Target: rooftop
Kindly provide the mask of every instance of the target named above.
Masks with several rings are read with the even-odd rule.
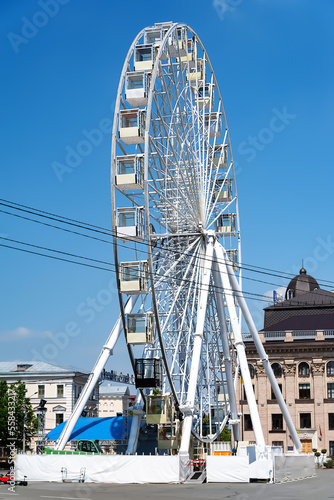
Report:
[[[307,274],[306,270],[302,267],[299,274],[292,279],[289,284],[286,291],[285,298],[288,299],[292,297],[295,297],[301,294],[320,288],[316,280],[311,276]]]
[[[330,306],[334,307],[334,293],[319,288],[311,291],[300,294],[288,300],[286,300],[277,303],[264,309],[266,311],[288,308],[299,308],[316,306],[319,307],[323,306],[326,307]]]
[[[130,394],[129,388],[125,385],[113,385],[109,383],[105,384],[106,383],[102,383],[99,389],[99,393],[100,397],[103,396],[129,396]]]
[[[0,374],[9,373],[47,373],[71,373],[76,372],[83,373],[82,371],[74,368],[66,368],[55,365],[41,361],[24,361],[19,360],[15,361],[0,362]]]

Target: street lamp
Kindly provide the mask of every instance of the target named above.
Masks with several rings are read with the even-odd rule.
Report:
[[[45,422],[45,416],[47,409],[45,406],[47,402],[45,399],[40,399],[40,401],[39,405],[37,409],[38,425],[38,441],[36,442],[37,446],[37,451],[41,451],[43,449],[44,445]]]
[[[24,398],[24,413],[23,430],[23,453],[25,453],[25,449],[26,435],[26,401]],[[36,392],[30,396],[29,399],[35,395],[39,393]]]

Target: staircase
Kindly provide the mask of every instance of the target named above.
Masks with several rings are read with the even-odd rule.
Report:
[[[194,484],[198,483],[198,484],[206,482],[206,469],[202,470],[204,471],[197,471],[193,472],[189,478],[185,481],[185,484]]]
[[[192,470],[189,475],[187,480],[184,482],[187,484],[203,483],[206,482],[206,461],[204,460],[192,460],[194,461],[190,461],[188,465],[192,468]]]

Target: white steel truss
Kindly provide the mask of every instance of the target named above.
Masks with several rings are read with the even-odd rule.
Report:
[[[239,364],[244,383],[257,445],[264,451],[265,444],[241,335],[241,310],[244,315],[287,423],[296,448],[300,450],[300,443],[242,295],[241,282],[239,210],[230,138],[218,84],[208,56],[198,35],[186,24],[162,23],[141,31],[133,41],[123,65],[115,107],[111,156],[112,218],[115,260],[121,317],[92,372],[87,386],[57,445],[58,450],[63,448],[110,353],[110,345],[114,346],[122,327],[126,330],[126,316],[129,312],[154,313],[154,342],[142,347],[132,344],[127,345],[133,367],[135,358],[160,358],[163,363],[162,392],[173,396],[176,416],[182,421],[182,436],[178,450],[182,460],[187,461],[192,434],[198,441],[209,442],[215,439],[226,425],[232,425],[234,442],[239,442],[240,435],[235,386]],[[127,453],[135,453],[146,393],[142,391],[137,400]],[[124,261],[129,267],[128,277],[123,277]],[[117,171],[118,156],[125,172]],[[203,423],[204,418],[209,419],[209,430]],[[143,163],[143,171],[135,171]]]

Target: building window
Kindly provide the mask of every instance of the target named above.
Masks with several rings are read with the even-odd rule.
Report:
[[[334,430],[334,413],[329,413],[328,416],[328,420],[329,430]]]
[[[272,446],[274,446],[281,447],[283,452],[284,452],[284,445],[283,441],[272,441]]]
[[[333,457],[334,455],[334,441],[329,441],[329,456]]]
[[[309,363],[303,362],[299,364],[298,371],[298,375],[302,377],[308,377],[310,374],[310,368],[308,364]]]
[[[299,384],[299,398],[302,399],[310,399],[310,384]]]
[[[63,398],[64,396],[64,386],[62,385],[57,385],[57,397],[59,398]]]
[[[272,430],[283,430],[283,415],[281,414],[272,414]]]
[[[334,383],[327,383],[327,395],[328,399],[334,399]]]
[[[249,414],[245,414],[244,417],[244,430],[247,431],[252,431],[253,429],[251,418]]]
[[[45,396],[45,386],[43,385],[38,385],[38,397],[40,398],[44,398]]]
[[[64,414],[62,413],[56,413],[56,426],[57,426],[64,422]]]
[[[300,428],[311,428],[311,413],[301,413],[300,416]]]
[[[245,386],[243,386],[243,399],[245,400],[247,399],[246,394]],[[255,388],[254,384],[252,384],[253,391],[255,394]]]
[[[278,378],[282,376],[282,368],[280,364],[278,363],[273,363],[271,366],[272,369],[275,376],[276,377]]]
[[[253,365],[252,364],[248,364],[249,374],[250,372],[250,377],[253,379],[255,376],[255,369]]]
[[[276,397],[274,392],[272,388],[271,389],[271,398],[272,400],[276,400]],[[282,394],[282,384],[278,384],[279,388]]]
[[[329,361],[327,364],[327,376],[334,376],[334,361]]]

